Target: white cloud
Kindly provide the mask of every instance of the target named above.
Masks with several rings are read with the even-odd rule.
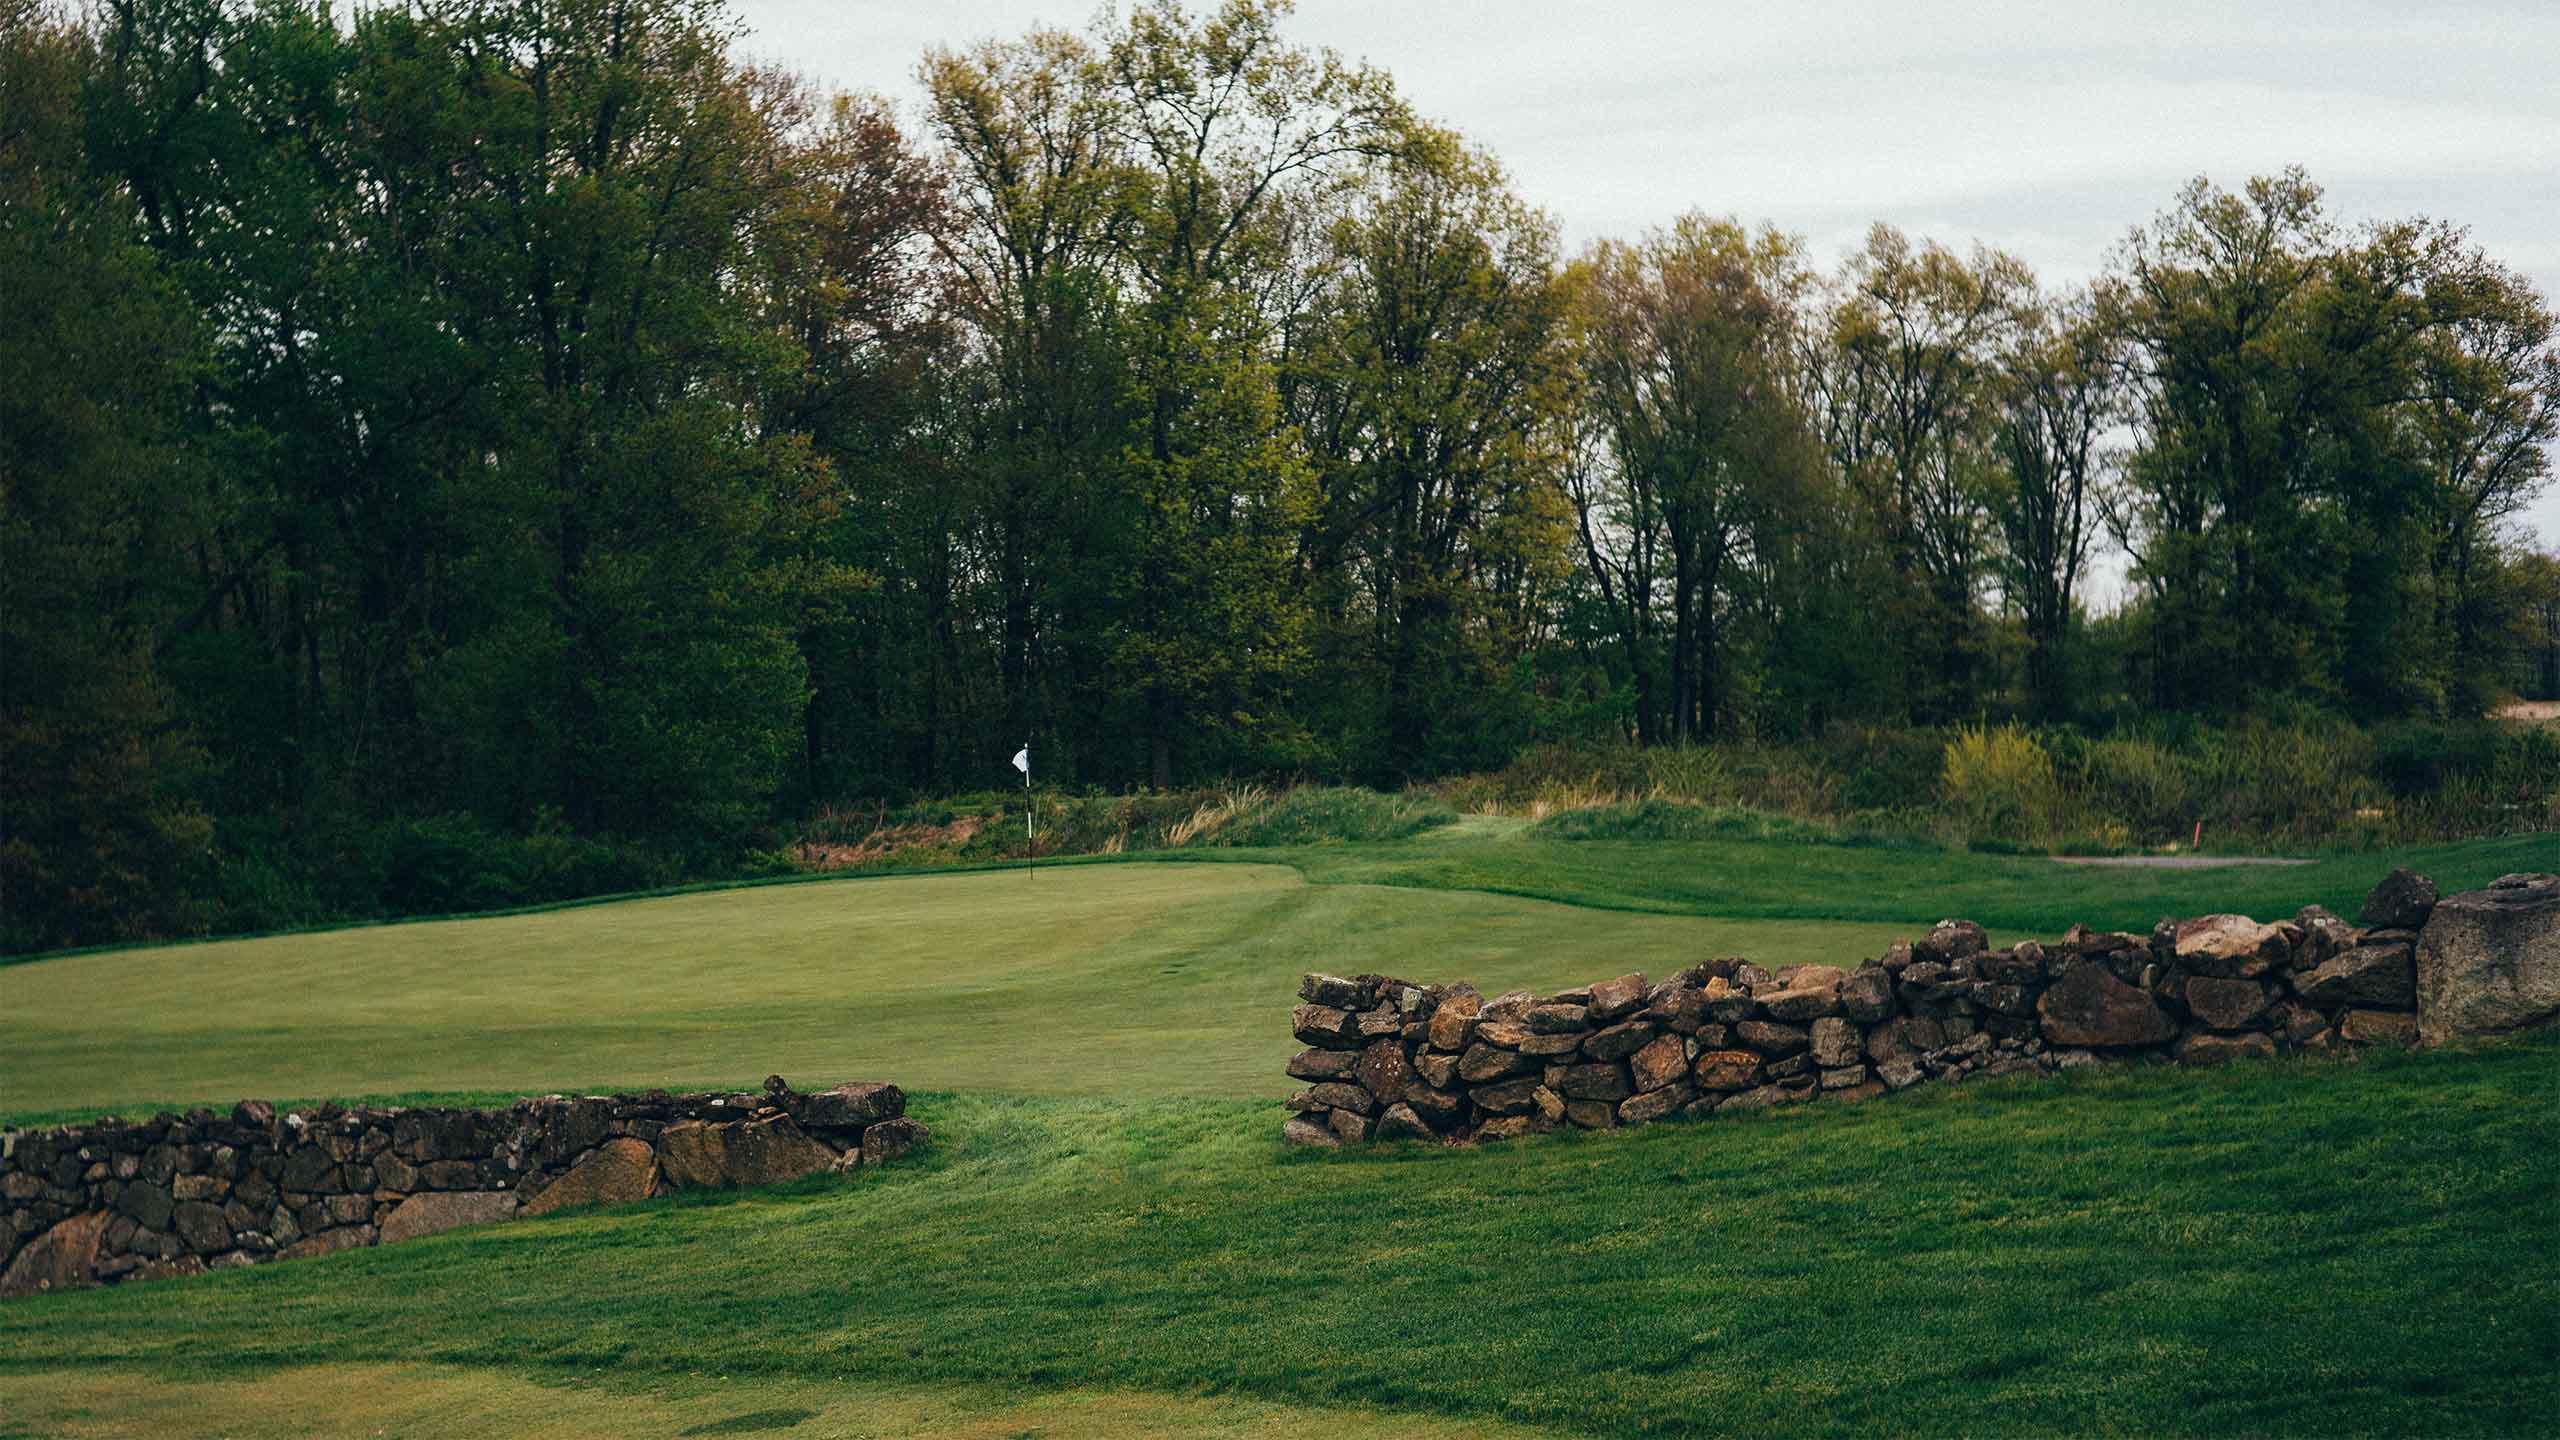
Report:
[[[1855,243],[1873,218],[1956,243],[1979,239],[2022,255],[2050,280],[2070,282],[2094,272],[2115,240],[2167,204],[2185,178],[2203,172],[2228,185],[2299,162],[2329,189],[2332,212],[2345,221],[2423,213],[2470,225],[2478,242],[2560,300],[2560,30],[2560,5],[2544,0],[2418,6],[2362,0],[1918,3],[1914,0],[1810,0],[1778,5],[1672,0],[1301,0],[1297,35],[1388,68],[1417,106],[1501,155],[1525,196],[1556,214],[1574,240],[1635,232],[1693,206],[1803,232],[1825,256]],[[737,0],[751,52],[786,62],[824,82],[912,100],[914,65],[925,45],[1017,34],[1037,23],[1082,27],[1098,7],[1060,0]],[[2533,516],[2545,538],[2560,543],[2560,492]]]

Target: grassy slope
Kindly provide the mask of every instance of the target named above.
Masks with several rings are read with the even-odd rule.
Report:
[[[1267,1104],[930,1096],[921,1111],[948,1138],[922,1163],[862,1177],[527,1222],[292,1265],[0,1305],[0,1386],[16,1374],[108,1365],[179,1377],[321,1362],[429,1364],[575,1375],[860,1380],[1241,1396],[1285,1405],[1362,1405],[1590,1433],[2534,1433],[2560,1407],[2559,1263],[2547,1241],[2560,1227],[2560,1047],[2540,1042],[2491,1051],[1974,1084],[1856,1105],[1441,1154],[1281,1155]]]
[[[1570,1431],[2525,1433],[2560,1411],[2560,1046],[1965,1087],[1854,1106],[1441,1155],[1282,1156],[1273,1138],[1289,984],[1310,964],[1543,985],[1716,953],[1839,959],[1950,911],[2023,932],[2228,906],[2278,914],[2312,898],[2346,909],[2385,861],[2248,872],[2094,873],[2023,860],[1784,844],[1564,845],[1474,823],[1409,843],[1282,852],[1304,871],[1154,865],[791,886],[493,919],[83,956],[0,971],[10,1028],[0,1107],[334,1093],[874,1074],[937,1088],[918,1108],[944,1137],[923,1163],[843,1182],[562,1217],[255,1271],[0,1304],[0,1433],[149,1433],[237,1412],[328,1431],[332,1385],[412,1395],[421,1435],[519,1385],[614,1377],[609,1394],[551,1407],[558,1433],[1020,1434],[1369,1433],[1338,1405]],[[1856,923],[1684,919],[1402,887],[1463,884],[1640,908],[1842,913]],[[2515,841],[2406,856],[2455,886],[2552,859]]]
[[[1281,866],[1129,866],[927,877],[716,892],[564,911],[93,954],[0,971],[10,1019],[0,1115],[272,1097],[744,1083],[776,1070],[803,1084],[876,1077],[924,1088],[1138,1095],[1271,1096],[1292,1050],[1284,1015],[1305,969],[1384,969],[1498,985],[1560,985],[1635,968],[1670,970],[1712,953],[1748,953],[1778,963],[1875,954],[1899,928],[1866,923],[1733,921],[1601,912],[1498,897],[1357,886],[1309,886]]]

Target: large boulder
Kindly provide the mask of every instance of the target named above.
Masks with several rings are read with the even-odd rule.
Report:
[[[2047,1043],[2063,1046],[2124,1047],[2157,1044],[2174,1038],[2178,1027],[2148,995],[2116,978],[2103,964],[2083,963],[2071,970],[2041,995],[2036,1007]]]
[[[2459,1037],[2499,1034],[2560,1023],[2560,874],[2513,874],[2500,878],[2485,889],[2448,896],[2435,905],[2420,936],[2415,957],[2420,1040],[2432,1045]]]
[[[670,1186],[722,1188],[778,1183],[829,1170],[839,1158],[835,1151],[811,1138],[785,1115],[766,1120],[710,1123],[690,1119],[669,1125],[659,1138],[660,1166]]]
[[[14,1296],[92,1284],[102,1238],[113,1217],[109,1211],[97,1211],[68,1218],[52,1226],[20,1250],[0,1275],[0,1296]]]
[[[413,1195],[399,1204],[381,1224],[378,1243],[392,1244],[459,1226],[488,1223],[508,1219],[517,1214],[518,1202],[514,1194],[502,1191],[480,1191],[472,1192],[435,1192]]]
[[[659,1176],[656,1155],[647,1144],[630,1136],[610,1139],[581,1158],[574,1166],[523,1204],[521,1214],[533,1216],[576,1205],[629,1202],[648,1198],[656,1189]]]

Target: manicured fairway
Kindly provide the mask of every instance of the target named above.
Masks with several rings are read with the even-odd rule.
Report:
[[[1280,865],[1135,865],[875,879],[715,892],[541,913],[75,956],[0,970],[11,1034],[0,1074],[0,1115],[101,1107],[416,1092],[750,1084],[773,1070],[803,1084],[876,1077],[915,1087],[1023,1092],[1272,1096],[1292,1046],[1285,1023],[1300,973],[1318,968],[1551,987],[1630,969],[1672,970],[1713,954],[1746,954],[1774,963],[1869,957],[1910,926],[1687,918],[1599,911],[1489,895],[1308,883]]]
[[[1276,1138],[1294,980],[1308,967],[1544,986],[1721,955],[1851,962],[1949,912],[2016,934],[2222,908],[2349,907],[2388,856],[2251,872],[2100,874],[2032,859],[1777,844],[1560,844],[1496,821],[1404,843],[1272,853],[1281,863],[1129,863],[752,888],[500,917],[70,956],[0,970],[0,1114],[30,1116],[235,1098],[445,1094],[883,1076],[910,1086],[937,1141],[912,1164],[755,1192],[682,1196],[191,1279],[0,1302],[0,1435],[1057,1437],[1744,1434],[2514,1435],[2548,1433],[2560,1379],[2560,1042],[1929,1087],[1867,1102],[1438,1152],[1285,1153]],[[2451,888],[2549,860],[2546,836],[2412,854]]]

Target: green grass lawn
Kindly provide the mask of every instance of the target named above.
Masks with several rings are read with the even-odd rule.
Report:
[[[1406,842],[1264,853],[1265,864],[1124,864],[763,887],[512,916],[74,956],[0,970],[0,1109],[22,1117],[159,1101],[749,1082],[771,1068],[807,1084],[871,1075],[908,1084],[938,1141],[918,1162],[853,1178],[554,1217],[243,1272],[0,1303],[0,1434],[1045,1436],[1682,1434],[2552,1434],[2560,1383],[2560,1044],[1978,1083],[1841,1106],[1443,1153],[1284,1154],[1276,1140],[1287,1004],[1307,967],[1546,986],[1733,952],[1772,962],[1856,959],[1946,913],[2016,935],[2230,907],[2280,915],[2311,899],[2344,909],[2397,857],[2454,886],[2552,862],[2547,838],[2276,870],[2128,874],[2001,857],[1740,842],[1559,842],[1474,823]]]

